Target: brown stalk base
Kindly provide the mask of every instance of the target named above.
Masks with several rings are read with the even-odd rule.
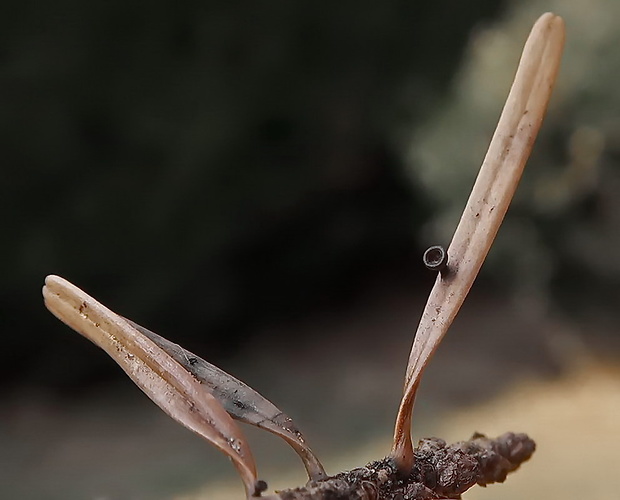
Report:
[[[439,438],[422,439],[415,451],[415,463],[410,474],[405,477],[399,474],[393,460],[389,457],[352,470],[318,481],[311,481],[304,487],[284,490],[265,498],[284,500],[415,500],[460,499],[461,494],[477,483],[482,486],[504,481],[508,473],[513,471],[530,458],[535,449],[535,443],[525,434],[506,433],[496,439],[490,439],[477,432],[470,440],[449,445]]]

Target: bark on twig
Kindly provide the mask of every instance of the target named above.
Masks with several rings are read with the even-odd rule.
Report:
[[[304,487],[284,490],[263,498],[267,500],[418,500],[459,499],[463,493],[475,484],[483,486],[497,482],[503,482],[508,474],[530,458],[535,449],[535,443],[525,434],[506,433],[495,439],[490,439],[481,434],[474,434],[471,440],[447,445],[443,440],[436,438],[423,439],[414,451],[415,463],[408,476],[401,476],[393,459],[389,457],[319,481],[311,481]]]

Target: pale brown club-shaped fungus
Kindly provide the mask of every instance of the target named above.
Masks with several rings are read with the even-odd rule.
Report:
[[[411,428],[412,409],[422,373],[458,312],[484,261],[511,201],[545,115],[559,68],[565,37],[563,18],[547,12],[539,18],[527,39],[511,89],[486,155],[448,250],[448,272],[438,275],[422,315],[414,340],[406,372],[404,393],[397,416],[391,455],[403,473],[410,470],[414,462]]]
[[[335,500],[364,499],[371,500],[460,498],[461,494],[476,483],[483,485],[502,481],[532,455],[536,444],[525,434],[507,433],[493,440],[476,433],[470,440],[449,445],[436,437],[420,442],[416,463],[411,437],[412,409],[422,373],[460,308],[488,252],[510,203],[544,116],[559,67],[564,41],[564,23],[560,17],[547,12],[536,22],[526,43],[512,87],[479,174],[447,253],[441,247],[431,247],[425,256],[425,264],[439,273],[423,313],[413,344],[406,373],[404,393],[396,420],[392,450],[389,457],[335,476],[326,476],[323,467],[291,419],[250,387],[185,349],[113,312],[63,278],[48,275],[43,291],[46,306],[57,317],[106,351],[141,389],[172,418],[212,443],[232,460],[244,484],[247,497],[260,496],[267,484],[257,478],[255,462],[244,437],[232,418],[263,428],[285,439],[301,457],[310,479],[306,486],[282,491],[267,496],[265,500]],[[424,480],[429,469],[433,470],[432,481]]]

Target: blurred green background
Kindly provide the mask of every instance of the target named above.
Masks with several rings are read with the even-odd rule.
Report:
[[[595,374],[618,365],[620,293],[620,134],[620,4],[614,0],[303,2],[36,1],[0,5],[0,122],[4,169],[0,192],[3,224],[1,310],[0,496],[4,498],[171,498],[228,475],[238,489],[231,466],[218,453],[157,413],[107,357],[55,319],[43,307],[40,290],[47,273],[65,277],[112,308],[230,370],[298,418],[321,454],[337,460],[375,438],[387,449],[412,334],[433,278],[420,264],[422,249],[434,243],[448,244],[497,121],[525,39],[536,17],[549,9],[566,18],[568,39],[558,86],[519,191],[470,298],[423,385],[420,432],[438,433],[429,423],[509,393],[513,383],[569,380],[586,365]],[[285,449],[251,432],[261,462],[276,476],[294,460]],[[451,438],[460,440],[476,429],[467,428]],[[570,483],[564,498],[581,491]]]

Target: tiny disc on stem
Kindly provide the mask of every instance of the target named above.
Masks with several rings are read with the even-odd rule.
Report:
[[[424,265],[430,270],[433,271],[437,271],[443,273],[447,269],[448,257],[447,253],[443,247],[439,245],[429,247],[424,253],[423,258]]]

